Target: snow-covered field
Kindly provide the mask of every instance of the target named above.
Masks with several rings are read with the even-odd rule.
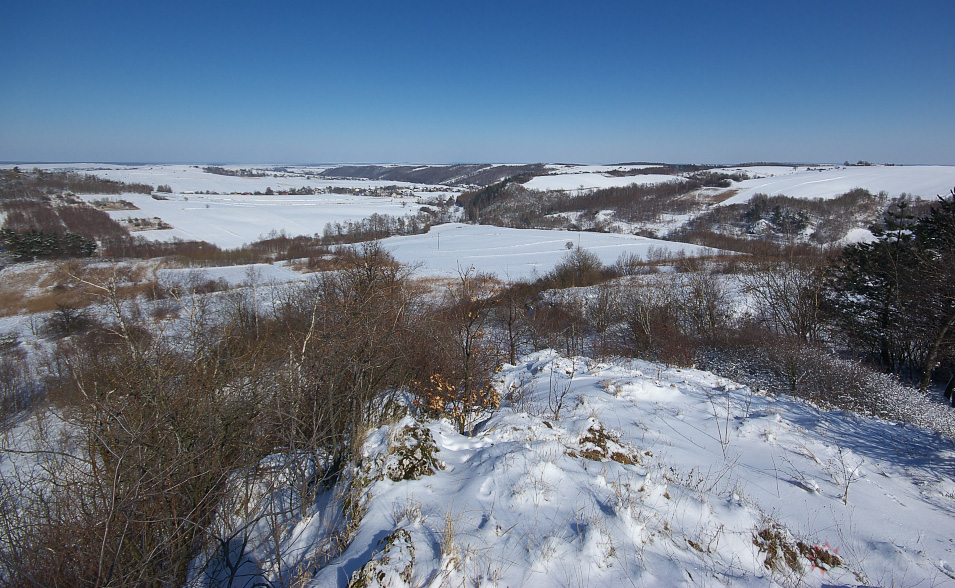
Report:
[[[283,265],[273,264],[248,264],[246,265],[200,268],[162,268],[155,270],[156,277],[164,284],[187,284],[191,282],[212,281],[221,281],[231,287],[253,286],[258,287],[269,287],[281,284],[304,281],[308,279],[307,275],[300,274]]]
[[[275,191],[306,187],[323,188],[333,187],[368,188],[396,185],[409,188],[416,185],[402,182],[365,180],[332,180],[313,175],[324,171],[328,167],[296,167],[288,169],[290,173],[264,177],[247,177],[220,175],[204,171],[200,165],[153,164],[145,165],[95,164],[78,164],[58,164],[20,165],[25,170],[35,167],[47,171],[69,170],[91,174],[107,179],[129,183],[143,183],[153,185],[169,185],[176,193],[203,192],[208,191],[225,194],[236,192],[263,192],[270,187]],[[268,170],[274,166],[229,165],[220,167],[229,170],[249,169],[259,172],[273,173]]]
[[[348,549],[315,577],[312,586],[342,586],[364,565],[368,578],[381,573],[379,586],[941,586],[955,585],[955,491],[953,442],[913,426],[818,410],[794,399],[768,397],[703,371],[672,369],[640,361],[596,362],[542,351],[501,372],[503,392],[512,396],[509,405],[479,424],[475,436],[462,436],[447,422],[403,422],[373,432],[364,446],[367,511]],[[402,444],[415,450],[419,443],[398,440],[406,426],[424,427],[433,439],[442,468],[416,479],[401,479]],[[313,518],[295,530],[305,536]]]
[[[846,167],[835,165],[801,166],[778,166],[762,165],[720,168],[715,170],[728,173],[745,172],[754,178],[734,184],[739,193],[724,202],[728,204],[746,202],[757,193],[772,195],[785,195],[797,198],[831,198],[856,188],[863,188],[875,193],[886,191],[892,198],[904,193],[923,198],[930,198],[949,192],[955,184],[955,166],[854,166]],[[650,184],[680,180],[680,176],[660,175],[613,176],[610,172],[649,167],[645,165],[615,166],[581,166],[561,165],[551,167],[550,175],[535,177],[523,185],[530,189],[576,191],[640,184]]]
[[[652,252],[676,254],[682,252],[690,256],[705,253],[706,249],[695,245],[651,239],[633,235],[622,234],[502,228],[484,225],[471,225],[452,223],[432,227],[428,234],[394,237],[382,240],[382,245],[391,251],[400,262],[413,266],[421,265],[421,272],[445,276],[457,276],[459,271],[473,267],[478,272],[495,274],[505,280],[532,278],[549,272],[568,252],[568,242],[574,247],[579,246],[597,255],[604,264],[612,264],[622,255],[631,253],[644,258]]]
[[[955,166],[862,166],[858,167],[822,166],[810,167],[761,166],[757,167],[727,168],[723,171],[731,172],[741,171],[757,177],[740,182],[733,187],[740,191],[723,204],[745,203],[758,193],[770,195],[784,195],[796,198],[832,198],[856,188],[864,188],[875,194],[885,190],[891,198],[904,193],[925,199],[933,199],[937,196],[949,193],[955,184]]]
[[[137,206],[140,210],[108,211],[114,219],[158,217],[175,228],[164,230],[144,231],[136,234],[152,240],[166,241],[176,238],[184,240],[203,240],[225,248],[234,248],[263,238],[273,231],[286,233],[291,236],[321,234],[327,223],[358,221],[376,213],[399,217],[414,214],[420,207],[414,198],[391,198],[336,194],[323,194],[299,196],[274,195],[268,196],[182,194],[168,195],[168,200],[156,200],[144,194],[125,194],[120,196]],[[82,195],[87,200],[99,199],[104,196]]]
[[[168,200],[157,200],[143,194],[104,195],[86,194],[79,196],[88,201],[104,198],[122,198],[135,204],[140,210],[120,210],[107,212],[115,219],[158,217],[174,228],[165,230],[142,231],[138,235],[151,240],[166,241],[173,239],[202,240],[227,248],[235,248],[264,237],[273,231],[296,235],[321,234],[327,223],[358,221],[377,213],[398,217],[415,214],[426,201],[444,200],[459,193],[446,187],[368,180],[331,180],[309,175],[323,171],[322,167],[308,168],[296,167],[287,175],[263,177],[245,177],[218,175],[203,171],[198,165],[40,164],[36,166],[22,165],[23,170],[35,167],[47,171],[70,170],[128,183],[143,183],[155,186],[168,185],[174,193],[164,195]],[[370,190],[395,185],[408,191],[388,197],[328,193],[313,195],[282,195],[277,193],[307,187],[322,191],[333,187]],[[268,168],[251,166],[227,166],[228,169],[253,168],[262,172]],[[265,193],[270,187],[277,194],[268,196],[245,195],[256,192]]]
[[[523,185],[529,189],[545,191],[566,191],[575,192],[613,187],[620,187],[635,184],[652,184],[680,180],[678,176],[655,174],[624,176],[616,176],[611,173],[643,169],[656,166],[641,164],[609,165],[582,165],[554,164],[548,166],[548,175],[534,177]]]
[[[524,184],[525,188],[536,190],[580,191],[614,187],[620,187],[635,184],[654,184],[681,180],[678,176],[655,174],[628,176],[612,176],[599,172],[567,172],[557,174],[535,177]]]

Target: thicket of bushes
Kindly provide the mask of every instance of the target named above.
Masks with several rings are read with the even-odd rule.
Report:
[[[909,200],[898,200],[887,212],[883,223],[872,228],[877,240],[870,243],[858,243],[846,247],[839,263],[834,269],[830,285],[830,300],[834,315],[845,338],[862,353],[894,372],[919,380],[923,390],[930,384],[933,369],[950,354],[955,336],[955,188],[948,197],[940,199],[925,217],[911,212]]]
[[[4,214],[2,242],[4,248],[12,251],[19,261],[47,257],[89,256],[97,249],[98,243],[129,238],[128,231],[102,211],[76,200],[73,193],[99,193],[116,194],[126,192],[149,192],[153,187],[139,184],[126,184],[100,178],[90,174],[81,175],[74,172],[46,172],[37,169],[31,172],[5,171],[0,176],[0,209]]]
[[[887,194],[874,195],[863,189],[856,189],[831,199],[800,199],[783,196],[756,195],[747,203],[725,205],[714,207],[693,219],[673,238],[680,240],[691,238],[699,239],[705,233],[720,233],[738,236],[750,236],[784,242],[802,241],[801,233],[808,229],[811,234],[807,240],[816,244],[829,244],[845,237],[852,227],[867,226],[878,221],[888,202]]]
[[[467,220],[484,224],[523,228],[571,228],[571,221],[553,215],[583,212],[593,214],[603,210],[613,209],[617,218],[629,222],[655,222],[664,214],[684,214],[698,207],[696,199],[687,197],[690,193],[704,186],[703,182],[691,179],[648,185],[636,185],[575,193],[530,191],[520,185],[521,178],[511,178],[474,192],[465,193],[458,197],[457,203],[465,208]]]
[[[112,317],[85,323],[60,341],[50,361],[45,387],[62,425],[32,448],[35,467],[4,478],[0,514],[4,529],[0,544],[0,584],[21,586],[196,586],[242,560],[255,524],[276,524],[291,511],[307,510],[324,488],[340,478],[368,427],[402,409],[395,396],[407,391],[415,395],[420,410],[447,415],[468,432],[478,411],[498,405],[490,379],[500,357],[483,326],[487,312],[476,299],[488,281],[464,274],[445,301],[422,295],[401,267],[381,248],[370,244],[354,253],[338,271],[319,275],[306,287],[273,292],[271,310],[262,310],[250,289],[224,292],[212,297],[178,293],[183,323],[170,331],[150,329],[139,313],[106,295]],[[278,474],[269,463],[279,463],[286,496],[282,512],[257,510],[265,481]],[[50,327],[60,329],[63,318],[75,326],[73,314],[51,317]]]
[[[0,171],[0,200],[15,199],[42,199],[50,195],[65,192],[92,194],[117,194],[128,192],[148,194],[154,189],[151,185],[136,183],[127,183],[101,178],[93,174],[83,174],[71,171],[46,171],[36,168],[30,171],[15,169]]]
[[[12,253],[17,261],[30,261],[38,258],[59,257],[90,257],[97,248],[96,242],[70,232],[44,232],[33,230],[22,232],[16,232],[5,228],[0,231],[0,241],[4,249]]]

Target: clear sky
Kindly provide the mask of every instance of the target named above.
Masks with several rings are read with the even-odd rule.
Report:
[[[366,1],[184,2],[10,0],[0,14],[0,161],[279,162],[603,162],[646,161],[730,163],[747,161],[955,163],[955,1],[671,1],[543,2],[518,0],[471,2]]]

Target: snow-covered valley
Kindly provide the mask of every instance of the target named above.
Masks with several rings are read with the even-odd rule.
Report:
[[[325,230],[378,215],[421,218],[428,228],[354,246],[325,244],[315,259],[282,254],[232,266],[221,258],[81,259],[16,262],[0,268],[0,392],[30,385],[28,409],[10,409],[0,452],[6,539],[0,545],[0,586],[8,569],[29,570],[33,560],[17,560],[31,530],[19,507],[93,529],[89,536],[47,531],[61,545],[93,545],[98,561],[58,553],[51,561],[101,580],[110,543],[129,541],[125,527],[142,529],[168,520],[136,509],[177,500],[198,474],[189,469],[209,455],[241,465],[210,482],[223,497],[189,525],[204,528],[188,546],[178,585],[211,587],[592,586],[955,586],[955,410],[939,396],[945,382],[930,382],[927,390],[865,364],[833,321],[822,326],[820,290],[837,257],[767,257],[636,235],[636,223],[582,230],[581,217],[610,218],[614,210],[560,212],[580,230],[546,230],[461,222],[468,212],[454,200],[477,187],[320,176],[323,166],[227,166],[233,177],[186,165],[47,165],[40,168],[96,174],[112,180],[162,185],[163,192],[73,195],[90,204],[120,198],[136,209],[103,209],[111,218],[156,217],[172,227],[135,233],[149,242],[203,240],[228,250],[269,236],[318,238]],[[749,177],[690,194],[700,209],[666,218],[676,229],[706,211],[748,202],[757,194],[829,200],[857,188],[930,200],[955,186],[955,166],[737,166],[718,171]],[[560,165],[522,182],[522,199],[568,198],[607,188],[681,181],[677,174],[634,175],[646,165]],[[160,446],[169,449],[157,493],[140,495],[141,470],[123,506],[108,490],[126,482],[98,474],[100,464],[120,464]],[[44,485],[59,482],[57,467],[103,493],[75,507],[43,510]],[[848,238],[818,248],[829,254],[849,240],[875,238],[847,214]],[[809,306],[810,332],[783,322]],[[951,349],[942,330],[938,373],[949,368]],[[241,430],[233,452],[217,457],[232,429]],[[100,428],[132,443],[122,451]],[[719,371],[730,363],[740,378]]]

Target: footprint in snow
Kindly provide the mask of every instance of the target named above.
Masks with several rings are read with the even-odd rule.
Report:
[[[479,491],[479,497],[484,498],[490,498],[493,494],[494,489],[496,488],[496,484],[493,478],[487,478],[482,484]]]
[[[950,577],[955,578],[955,568],[945,560],[941,560],[939,563],[939,567],[941,571]]]

